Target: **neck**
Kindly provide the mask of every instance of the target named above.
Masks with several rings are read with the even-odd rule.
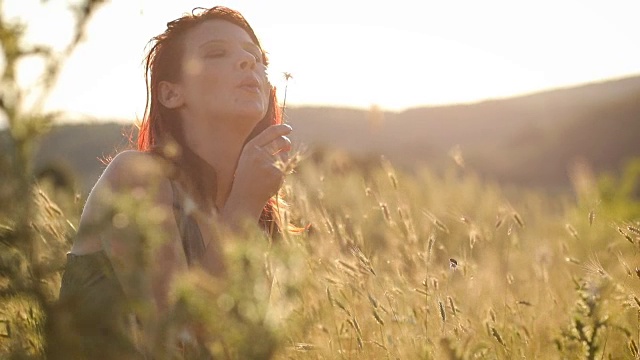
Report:
[[[230,121],[209,121],[202,119],[194,119],[195,121],[188,121],[183,124],[183,131],[186,143],[191,149],[214,169],[216,174],[216,184],[211,184],[211,186],[216,186],[216,189],[211,189],[212,194],[215,194],[215,204],[218,209],[222,209],[227,199],[232,187],[237,164],[245,141],[251,130],[242,131]],[[207,182],[211,179],[203,179]]]

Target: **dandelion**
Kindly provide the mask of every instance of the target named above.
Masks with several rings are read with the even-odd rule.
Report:
[[[283,72],[283,76],[285,80],[285,88],[283,100],[282,113],[282,117],[283,121],[285,120],[285,116],[286,104],[287,97],[288,83],[291,78],[293,78],[293,76],[288,72]]]

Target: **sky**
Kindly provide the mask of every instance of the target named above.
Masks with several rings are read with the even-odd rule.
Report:
[[[338,0],[306,1],[296,0],[230,1],[112,0],[98,10],[88,27],[86,39],[67,62],[56,87],[47,101],[47,109],[64,111],[68,119],[96,121],[140,119],[144,110],[145,92],[142,63],[145,47],[150,38],[164,31],[167,22],[198,6],[224,5],[240,11],[253,27],[270,57],[269,78],[278,88],[281,101],[285,85],[283,72],[289,72],[294,77],[288,82],[287,106],[342,106],[367,109],[374,105],[386,110],[399,111],[415,107],[480,101],[611,79],[640,75],[640,0],[614,0],[458,1],[406,0],[382,1]],[[65,8],[70,0],[49,0],[43,5],[41,0],[5,0],[3,10],[10,16],[20,17],[28,22],[28,41],[61,44],[69,37],[72,17]],[[33,61],[24,63],[19,73],[22,84],[27,86],[36,79],[38,67]]]

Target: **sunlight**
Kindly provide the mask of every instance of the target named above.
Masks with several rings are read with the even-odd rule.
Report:
[[[603,4],[546,1],[524,4],[514,4],[503,1],[457,4],[426,2],[421,7],[410,1],[397,1],[393,7],[358,1],[348,2],[328,1],[319,6],[280,0],[249,5],[240,1],[224,1],[220,3],[240,10],[251,23],[271,58],[270,79],[280,90],[284,89],[283,71],[293,74],[287,97],[290,105],[327,105],[367,108],[374,104],[391,111],[420,106],[478,101],[483,99],[505,97],[640,73],[640,26],[632,15],[640,10],[638,2],[621,0]],[[69,61],[48,104],[48,108],[65,110],[73,118],[134,119],[142,115],[145,96],[141,63],[145,45],[150,38],[163,30],[167,22],[201,3],[193,0],[181,2],[140,0],[132,2],[114,0],[98,11],[90,25],[86,40]],[[60,41],[66,35],[51,31],[61,21],[64,8],[52,1],[48,10],[28,11],[36,0],[6,4],[8,12],[28,17],[33,38]],[[21,74],[26,82],[33,82],[33,66],[24,65]]]

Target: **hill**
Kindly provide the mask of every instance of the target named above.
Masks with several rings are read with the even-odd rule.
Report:
[[[468,167],[487,178],[504,183],[550,188],[565,188],[570,184],[566,169],[577,159],[585,160],[597,172],[619,170],[626,159],[640,156],[640,76],[568,88],[560,89],[512,98],[491,100],[472,104],[414,108],[401,112],[387,112],[325,107],[293,107],[286,109],[286,119],[294,128],[293,142],[305,144],[312,151],[318,148],[344,151],[356,157],[376,157],[383,154],[398,166],[409,168],[425,165],[440,169],[451,162],[449,155],[454,147],[460,149]],[[119,122],[56,126],[43,140],[37,156],[37,167],[42,168],[52,165],[71,169],[80,175],[82,189],[87,191],[97,178],[104,167],[100,160],[128,146],[127,126]]]
[[[549,91],[513,98],[492,100],[471,104],[417,108],[398,113],[373,114],[362,111],[321,108],[288,109],[289,122],[295,127],[297,140],[310,144],[321,144],[335,148],[342,148],[356,154],[383,154],[395,163],[410,167],[420,163],[438,167],[449,161],[448,155],[453,148],[459,147],[467,165],[482,174],[497,181],[541,187],[566,187],[570,182],[565,169],[578,159],[586,160],[597,172],[618,170],[628,158],[640,156],[640,76],[624,79]]]

